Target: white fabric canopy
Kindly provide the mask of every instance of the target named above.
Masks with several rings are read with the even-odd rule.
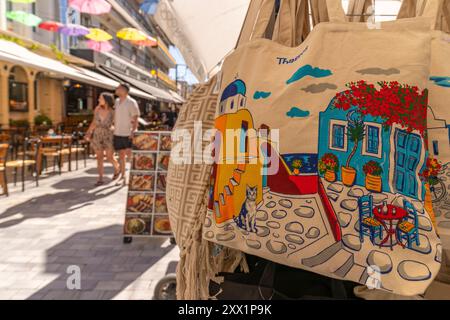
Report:
[[[118,82],[92,71],[86,69],[73,66],[69,66],[59,61],[44,57],[34,53],[27,49],[12,42],[0,40],[0,60],[2,60],[19,65],[22,65],[34,68],[41,71],[45,71],[58,76],[86,83],[92,85],[110,90],[114,89],[120,84]],[[133,88],[132,87],[131,94],[141,98],[155,100],[155,97],[140,90]]]
[[[155,19],[182,54],[186,62],[193,73],[201,82],[208,78],[208,72],[212,70],[235,46],[241,30],[248,8],[250,0],[161,0],[155,15]]]

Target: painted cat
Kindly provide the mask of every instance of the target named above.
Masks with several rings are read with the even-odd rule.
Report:
[[[246,194],[246,199],[243,204],[240,211],[239,216],[235,217],[235,221],[238,226],[243,229],[249,232],[257,232],[256,225],[256,220],[257,206],[256,202],[257,198],[257,187],[251,187],[247,185]]]

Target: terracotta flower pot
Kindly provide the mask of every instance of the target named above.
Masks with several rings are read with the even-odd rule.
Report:
[[[342,167],[342,180],[343,184],[349,187],[353,186],[355,182],[356,178],[356,171],[354,168],[348,167]]]
[[[366,189],[373,192],[381,193],[382,191],[382,180],[381,176],[376,176],[369,174],[367,174],[366,177]]]
[[[325,180],[329,182],[335,182],[337,180],[336,173],[336,172],[331,170],[327,170],[324,177],[325,177]]]
[[[425,202],[424,207],[426,211],[429,215],[435,228],[436,228],[436,219],[435,214],[433,208],[432,197],[430,187],[431,186],[427,183],[426,182],[425,189],[426,187]]]

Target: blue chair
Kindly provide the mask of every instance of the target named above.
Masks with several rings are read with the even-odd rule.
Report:
[[[359,213],[360,241],[364,243],[364,236],[369,236],[373,245],[376,237],[382,239],[383,233],[383,226],[378,220],[374,218],[373,213],[373,195],[367,195],[359,198],[358,201]]]
[[[407,241],[407,246],[410,250],[414,241],[418,247],[420,245],[418,225],[418,215],[417,211],[412,204],[408,201],[404,199],[404,209],[408,212],[408,216],[400,223],[398,224],[397,229],[397,236],[400,241],[406,239]]]

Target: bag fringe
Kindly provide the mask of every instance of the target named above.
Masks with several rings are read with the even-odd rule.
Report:
[[[209,289],[210,281],[213,281],[219,284],[223,283],[223,278],[217,275],[221,272],[225,272],[230,273],[235,272],[239,266],[241,271],[247,273],[250,271],[246,261],[245,256],[242,252],[228,248],[224,248],[215,258],[212,252],[215,244],[203,239],[203,225],[206,218],[207,210],[207,195],[203,202],[198,216],[191,233],[184,243],[182,248],[180,248],[180,260],[177,267],[177,300],[202,300],[215,299],[216,297],[210,295]]]

